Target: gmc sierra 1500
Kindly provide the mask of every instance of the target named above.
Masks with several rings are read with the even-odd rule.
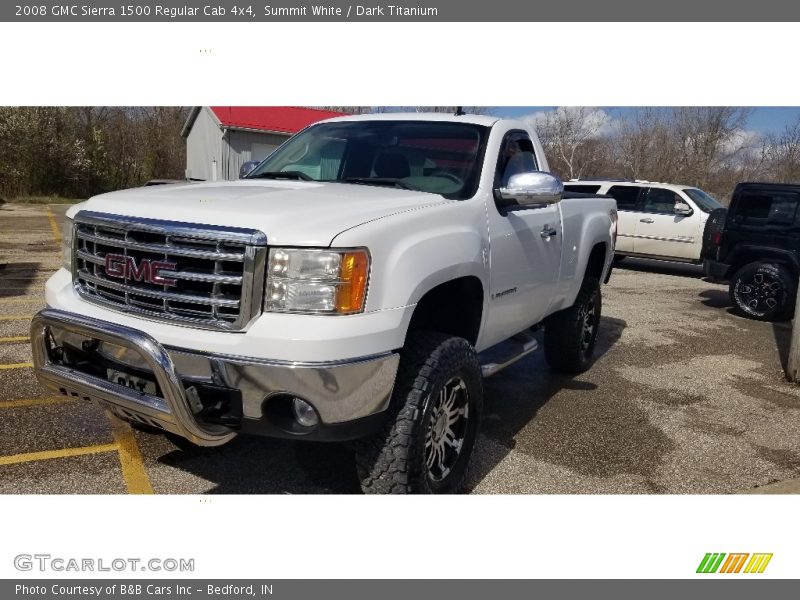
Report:
[[[240,433],[314,440],[353,440],[361,485],[366,492],[450,492],[462,489],[482,407],[482,380],[537,348],[530,329],[544,325],[544,352],[550,366],[576,373],[590,366],[601,313],[600,283],[609,276],[616,233],[616,204],[611,197],[564,196],[562,183],[551,175],[536,134],[523,123],[484,116],[429,114],[342,117],[315,124],[291,138],[242,180],[132,189],[98,196],[68,210],[64,238],[64,266],[46,284],[47,307],[34,318],[31,334],[36,372],[41,382],[60,393],[100,402],[123,419],[205,446],[221,445]]]

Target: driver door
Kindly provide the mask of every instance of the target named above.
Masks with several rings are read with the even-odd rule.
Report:
[[[489,308],[485,332],[491,332],[491,339],[485,339],[489,345],[499,342],[540,321],[546,314],[556,290],[560,266],[562,230],[560,206],[556,204],[528,207],[503,207],[496,203],[488,207],[490,244],[490,275]],[[524,131],[513,131],[506,134],[498,161],[494,189],[504,186],[511,175],[527,171],[538,170],[538,164],[530,138]]]

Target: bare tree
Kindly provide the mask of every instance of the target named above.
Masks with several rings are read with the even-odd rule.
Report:
[[[766,136],[746,130],[749,109],[729,107],[640,108],[626,111],[626,115],[612,118],[608,110],[586,107],[561,107],[527,118],[538,130],[553,172],[565,179],[596,177],[644,179],[700,186],[724,201],[739,181],[752,180],[787,182],[800,180],[800,118],[780,131]],[[154,177],[182,178],[185,165],[185,142],[179,135],[188,111],[185,107],[0,107],[0,196],[51,194],[78,197],[138,185]],[[339,107],[325,108],[357,114],[397,111],[416,112],[430,111],[455,113],[457,106],[384,107]],[[491,113],[490,107],[462,107],[466,113]]]
[[[766,159],[768,170],[774,181],[781,182],[800,182],[800,117],[795,122],[786,126],[780,134],[772,135],[767,138]]]
[[[493,111],[491,107],[468,106],[463,107],[451,106],[373,106],[369,107],[359,106],[326,106],[318,108],[351,114],[375,114],[390,113],[394,112],[403,113],[413,112],[418,113],[430,112],[447,113],[454,113],[459,110],[468,114],[489,114]]]
[[[356,115],[365,114],[372,112],[371,107],[357,106],[320,106],[314,108],[325,110],[344,113]]]
[[[672,141],[671,130],[668,113],[661,109],[653,108],[644,108],[633,112],[620,120],[613,141],[613,148],[619,167],[617,177],[636,179],[668,179],[675,166],[677,152]]]
[[[673,128],[678,154],[677,170],[683,176],[683,183],[700,186],[707,186],[713,173],[721,168],[738,153],[742,151],[743,145],[737,137],[744,129],[750,110],[745,108],[725,107],[684,107],[673,109]]]
[[[188,110],[182,107],[1,107],[0,112],[0,196],[56,194],[69,197],[84,197],[101,192],[139,185],[154,177],[182,178],[185,166],[185,142],[179,135]]]
[[[551,167],[567,179],[580,178],[586,176],[596,165],[601,155],[603,144],[599,144],[600,134],[609,121],[608,115],[605,111],[586,107],[558,107],[557,109],[540,116],[534,121],[546,152],[551,163]]]

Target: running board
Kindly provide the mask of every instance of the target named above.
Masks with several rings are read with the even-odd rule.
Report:
[[[538,343],[534,337],[528,332],[523,332],[481,353],[481,355],[488,354],[496,355],[491,357],[490,361],[481,365],[481,369],[483,377],[489,377],[503,370],[538,349]]]

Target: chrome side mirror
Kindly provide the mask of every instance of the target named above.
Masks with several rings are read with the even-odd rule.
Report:
[[[536,171],[515,174],[510,177],[507,186],[498,190],[500,200],[508,202],[515,202],[521,206],[546,205],[557,203],[562,199],[564,190],[563,183],[556,177],[549,173]]]
[[[675,215],[680,216],[688,216],[692,215],[694,211],[688,204],[681,202],[677,202],[674,207],[674,211]]]

